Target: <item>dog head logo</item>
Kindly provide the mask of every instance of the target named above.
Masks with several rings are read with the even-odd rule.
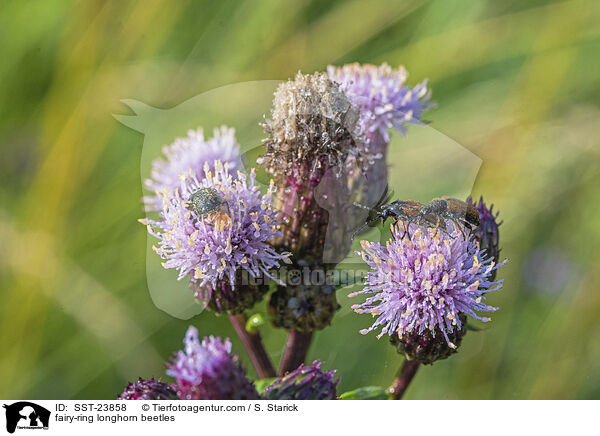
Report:
[[[51,412],[45,408],[34,403],[23,401],[21,402],[17,402],[10,405],[4,405],[6,416],[6,428],[9,433],[13,433],[17,428],[22,429],[48,429],[50,416]]]

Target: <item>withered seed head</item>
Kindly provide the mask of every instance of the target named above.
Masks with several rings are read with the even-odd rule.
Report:
[[[276,90],[270,119],[265,120],[263,127],[269,136],[265,140],[266,152],[259,162],[269,171],[274,174],[298,174],[308,170],[310,176],[316,175],[321,168],[336,167],[341,169],[348,156],[366,156],[366,148],[359,135],[358,123],[359,113],[336,84],[329,80],[325,74],[304,75],[299,72],[294,80],[283,83]]]

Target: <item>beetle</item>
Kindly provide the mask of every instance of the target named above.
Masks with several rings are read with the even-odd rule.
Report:
[[[453,222],[463,234],[462,227],[466,227],[470,232],[480,225],[480,218],[479,213],[474,206],[453,197],[444,196],[444,197],[434,199],[428,204],[422,207],[419,212],[417,221],[421,226],[425,222],[434,225],[439,228],[442,223],[445,232],[445,226],[442,220],[449,220]]]
[[[201,218],[223,212],[223,207],[226,206],[228,211],[228,203],[222,199],[219,193],[216,189],[209,187],[206,188],[201,188],[192,193],[185,205],[188,209],[196,213]]]
[[[390,203],[381,205],[373,209],[372,209],[354,202],[356,206],[376,212],[374,214],[370,214],[366,222],[353,233],[352,240],[355,238],[356,234],[360,232],[365,226],[372,226],[381,220],[382,224],[389,218],[393,218],[397,222],[398,220],[412,222],[414,219],[419,217],[419,213],[423,206],[422,204],[411,200],[397,200]]]
[[[444,233],[448,234],[446,227],[445,219],[452,221],[464,236],[463,225],[470,231],[479,226],[480,220],[479,212],[474,206],[455,198],[445,196],[445,197],[434,199],[426,205],[412,200],[399,200],[380,206],[376,209],[375,215],[368,218],[366,223],[354,233],[352,239],[366,225],[371,225],[381,218],[382,224],[389,218],[393,218],[396,222],[400,220],[408,223],[405,232],[407,235],[410,224],[415,223],[420,226],[435,227],[436,231],[441,228]],[[360,207],[365,207],[354,203]]]

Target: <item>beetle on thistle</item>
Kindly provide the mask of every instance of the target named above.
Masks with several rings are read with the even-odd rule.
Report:
[[[191,194],[186,204],[186,207],[197,214],[201,218],[207,217],[216,214],[225,213],[228,217],[228,213],[225,212],[224,207],[229,210],[227,202],[222,199],[218,191],[214,188],[209,187],[207,188],[200,188]]]
[[[444,197],[432,200],[429,204],[421,208],[418,217],[418,223],[420,224],[424,221],[434,224],[436,228],[440,227],[440,224],[444,224],[443,220],[451,220],[463,234],[462,229],[464,225],[470,232],[480,224],[480,218],[479,213],[475,207],[465,202],[452,197],[444,196]],[[447,233],[444,226],[443,230]]]
[[[444,233],[448,234],[445,221],[448,220],[452,221],[464,236],[463,227],[471,231],[479,225],[480,221],[479,213],[475,207],[467,203],[452,197],[445,196],[443,197],[434,199],[427,205],[411,200],[397,200],[390,203],[381,205],[373,216],[369,217],[366,223],[354,233],[353,237],[366,225],[372,225],[380,219],[383,224],[389,218],[393,218],[395,222],[399,221],[404,221],[408,223],[404,231],[408,234],[409,225],[414,223],[420,226],[435,227],[436,231],[441,228]],[[356,205],[364,208],[363,205]]]

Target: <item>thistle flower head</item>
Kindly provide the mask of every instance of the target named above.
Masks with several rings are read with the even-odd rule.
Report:
[[[144,197],[144,202],[148,210],[161,210],[163,201],[160,194],[165,188],[171,191],[178,190],[180,183],[180,174],[188,174],[190,169],[194,175],[200,179],[204,176],[204,165],[208,163],[210,170],[214,169],[214,162],[218,160],[228,163],[231,170],[235,170],[241,166],[241,162],[239,146],[235,138],[235,129],[223,126],[214,130],[213,137],[205,140],[203,129],[188,130],[188,136],[184,138],[178,138],[171,144],[163,147],[163,153],[165,157],[154,160],[152,164],[151,177],[144,182],[145,187],[156,195]]]
[[[179,398],[175,390],[170,385],[159,380],[152,379],[146,380],[140,378],[134,383],[129,383],[126,387],[122,394],[118,395],[117,399],[128,400],[178,400]]]
[[[311,178],[316,178],[328,168],[335,166],[340,172],[348,156],[360,156],[365,150],[364,144],[357,137],[357,123],[359,115],[357,110],[335,84],[329,80],[325,74],[319,73],[308,75],[298,74],[296,78],[280,85],[274,95],[274,106],[270,118],[262,125],[269,136],[265,141],[266,153],[258,160],[270,173],[290,176],[297,179],[299,175],[305,175]]]
[[[451,333],[462,328],[461,313],[482,321],[491,319],[477,315],[476,311],[492,312],[498,309],[485,303],[487,293],[501,289],[501,281],[492,282],[490,278],[492,272],[501,266],[481,254],[478,245],[471,239],[465,239],[452,222],[446,221],[446,227],[453,230],[446,234],[435,229],[411,226],[408,233],[404,232],[404,224],[400,222],[392,227],[392,238],[384,245],[362,241],[363,251],[358,252],[371,269],[367,275],[364,289],[349,296],[363,294],[370,295],[364,303],[352,306],[355,312],[372,314],[376,319],[371,327],[360,332],[364,334],[382,327],[379,337],[385,334],[401,336],[413,332],[420,334],[428,332],[435,337],[441,333],[451,349],[457,347],[450,339]]]
[[[336,387],[341,379],[334,380],[335,371],[325,372],[320,369],[323,362],[319,362],[315,360],[312,365],[307,366],[301,365],[295,370],[279,378],[266,388],[262,394],[263,398],[269,400],[333,400],[337,398]]]
[[[236,286],[236,272],[241,269],[245,270],[253,277],[271,276],[269,270],[279,267],[280,262],[288,261],[289,253],[279,254],[266,241],[280,235],[277,212],[271,207],[271,198],[274,188],[273,182],[265,195],[261,194],[256,184],[254,170],[247,176],[238,172],[236,180],[229,172],[228,165],[216,160],[213,173],[205,163],[204,178],[200,179],[190,172],[182,177],[180,188],[175,190],[166,189],[161,194],[163,205],[160,221],[140,220],[159,241],[158,246],[152,247],[165,260],[162,267],[178,269],[180,280],[188,276],[199,286],[207,285],[214,288],[225,280],[234,290]],[[221,203],[217,208],[212,199],[208,212],[196,203],[197,191],[205,189],[220,197]]]
[[[231,353],[231,342],[227,338],[224,342],[220,338],[206,337],[200,342],[197,329],[191,325],[187,331],[184,341],[185,349],[178,351],[168,366],[167,374],[176,378],[178,395],[182,399],[205,400],[212,400],[225,399],[229,400],[248,399],[258,399],[258,395],[253,385],[238,362],[238,357]]]
[[[360,129],[367,142],[372,142],[379,135],[384,138],[385,142],[389,142],[388,128],[394,128],[402,133],[406,133],[406,123],[419,123],[423,113],[432,106],[429,102],[430,94],[425,81],[411,88],[405,84],[408,74],[402,66],[392,69],[388,64],[384,63],[379,66],[354,63],[339,67],[329,66],[327,70],[329,79],[339,84],[341,90],[349,97],[350,101],[360,109]]]

